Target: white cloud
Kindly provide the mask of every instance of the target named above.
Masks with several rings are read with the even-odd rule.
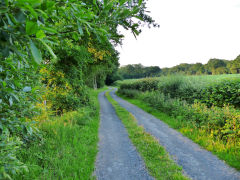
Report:
[[[216,58],[233,59],[240,54],[240,25],[239,21],[240,15],[240,11],[236,7],[240,4],[240,0],[190,0],[150,0],[148,6],[152,17],[160,24],[160,28],[148,29],[146,26],[136,41],[134,37],[130,32],[123,32],[126,36],[122,47],[117,47],[121,54],[120,57],[120,64],[123,65],[128,64],[141,63],[146,66],[155,65],[162,67],[170,67],[182,63],[194,63],[199,62],[206,63],[211,58]]]

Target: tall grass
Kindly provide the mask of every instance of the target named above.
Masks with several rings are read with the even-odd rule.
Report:
[[[191,76],[177,75],[163,76],[154,78],[154,79],[158,79],[160,81],[168,81],[173,78],[180,77],[180,78],[184,78],[184,81],[186,81],[194,85],[195,86],[200,87],[204,87],[211,84],[216,83],[218,83],[226,80],[230,81],[232,80],[236,80],[240,79],[240,74],[225,74],[223,75],[205,75]],[[115,82],[116,87],[117,86],[119,86],[122,84],[126,84],[133,83],[137,81],[141,80],[143,79],[128,79],[124,80],[119,80]],[[146,79],[148,79],[147,77]]]
[[[100,107],[97,98],[99,91],[91,91],[92,103],[90,106],[81,107],[78,111],[69,112],[60,117],[51,117],[48,119],[41,119],[39,125],[39,130],[43,132],[43,137],[41,141],[34,142],[28,146],[23,147],[18,153],[18,155],[21,161],[28,165],[29,170],[15,177],[14,179],[86,179],[86,180],[94,178],[92,174],[94,170],[94,164],[97,152],[98,133],[99,121],[99,111]]]

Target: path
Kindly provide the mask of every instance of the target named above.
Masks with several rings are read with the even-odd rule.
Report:
[[[149,176],[148,172],[145,168],[144,162],[142,161],[135,148],[129,140],[127,132],[124,127],[120,120],[117,116],[113,107],[104,95],[104,92],[99,94],[99,100],[101,108],[101,119],[99,133],[99,139],[100,137],[99,146],[99,152],[97,156],[96,167],[95,173],[98,180],[153,180],[153,178]]]
[[[119,104],[127,110],[134,115],[137,120],[139,125],[143,125],[146,131],[154,136],[159,140],[160,144],[164,146],[169,153],[169,154],[173,156],[177,163],[182,166],[185,173],[190,177],[197,180],[240,180],[240,173],[226,165],[223,161],[220,160],[210,152],[202,149],[201,147],[182,135],[182,134],[176,131],[158,119],[142,110],[134,105],[131,104],[117,96],[116,96],[115,92],[111,91],[110,94]]]

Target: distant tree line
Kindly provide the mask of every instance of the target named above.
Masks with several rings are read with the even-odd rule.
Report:
[[[130,65],[123,66],[118,69],[118,74],[124,79],[134,79],[148,77],[155,77],[160,75],[161,71],[160,67],[156,66],[152,66],[146,67],[141,64],[128,64]]]
[[[194,64],[190,64],[184,63],[178,65],[171,68],[162,68],[162,70],[161,74],[164,75],[176,74],[193,75],[200,75],[204,74],[208,75],[227,74],[236,74],[240,73],[240,55],[231,61],[222,59],[210,59],[207,64],[198,63]]]
[[[155,77],[163,75],[179,74],[188,75],[209,75],[230,74],[240,74],[240,55],[233,60],[215,59],[217,58],[211,59],[209,60],[207,64],[198,63],[192,64],[182,63],[173,67],[169,68],[161,68],[157,66],[151,66],[147,67],[142,65],[143,64],[131,64],[120,67],[118,70],[113,72],[114,76],[112,75],[107,78],[107,85],[109,80],[109,84],[117,80],[122,79],[135,79],[149,77]]]

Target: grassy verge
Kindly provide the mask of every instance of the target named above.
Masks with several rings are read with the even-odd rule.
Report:
[[[65,113],[62,117],[53,117],[46,121],[42,121],[39,128],[43,133],[42,141],[35,142],[28,147],[22,148],[18,155],[21,161],[27,164],[29,168],[29,171],[15,177],[17,179],[87,179],[85,180],[93,179],[92,174],[94,170],[94,164],[97,153],[98,132],[99,122],[99,114],[100,106],[98,102],[97,95],[101,90],[96,91],[91,91],[92,102],[91,106],[86,106],[81,108],[77,111]]]
[[[134,145],[135,145],[138,151],[142,157],[150,174],[157,179],[161,180],[166,179],[189,179],[183,175],[181,167],[180,167],[171,159],[170,159],[169,155],[163,147],[159,145],[159,142],[152,136],[148,133],[145,132],[143,127],[139,126],[138,125],[136,120],[133,115],[119,105],[116,101],[112,99],[108,92],[106,95],[108,99],[114,107],[116,111],[117,114],[122,121],[128,131],[129,137]]]
[[[135,105],[159,119],[160,119],[166,123],[171,127],[177,130],[187,137],[193,140],[193,141],[197,143],[201,146],[210,151],[231,166],[237,169],[238,170],[240,170],[240,149],[232,144],[226,144],[221,140],[219,140],[215,139],[213,135],[206,132],[206,130],[199,128],[195,127],[191,122],[185,121],[179,121],[175,118],[171,117],[168,115],[156,109],[155,109],[146,103],[141,100],[137,99],[133,99],[117,94],[121,97],[131,103]]]

